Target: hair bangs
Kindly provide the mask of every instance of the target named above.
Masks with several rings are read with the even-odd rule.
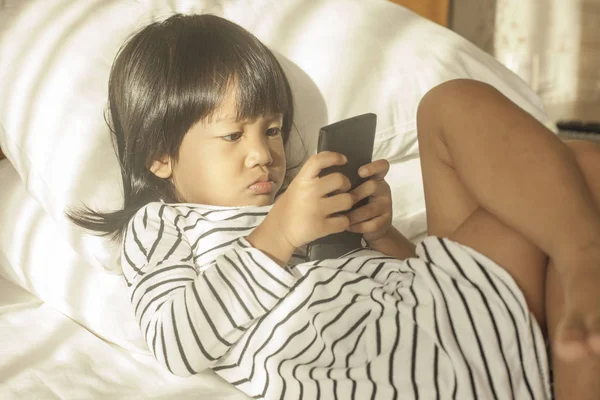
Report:
[[[240,48],[235,55],[240,62],[234,64],[235,68],[235,79],[237,94],[237,119],[250,119],[261,115],[276,114],[283,114],[284,119],[289,119],[291,108],[291,91],[279,64],[271,52],[267,48],[258,49]]]
[[[172,82],[173,94],[171,103],[176,111],[172,117],[177,120],[186,120],[189,127],[201,120],[213,118],[229,90],[235,90],[237,115],[236,120],[253,119],[257,117],[272,114],[283,114],[285,136],[291,129],[293,110],[291,89],[279,63],[270,50],[240,26],[215,17],[214,21],[206,16],[202,21],[194,20],[189,21],[201,24],[184,37],[178,38],[177,43],[185,48],[172,50],[172,62],[179,67],[179,76],[173,76]],[[220,29],[210,26],[214,23],[219,23]],[[228,29],[223,29],[223,23],[229,24]]]

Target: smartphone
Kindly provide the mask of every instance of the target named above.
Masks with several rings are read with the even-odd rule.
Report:
[[[362,166],[371,162],[377,121],[376,113],[368,113],[347,119],[322,127],[319,132],[317,152],[328,151],[337,152],[346,155],[348,162],[344,165],[327,168],[322,171],[320,177],[331,173],[339,172],[347,176],[351,183],[351,190],[362,184],[365,180],[358,175],[358,169]],[[308,246],[308,257],[312,260],[318,260],[336,258],[362,247],[362,235],[346,231],[323,237],[312,242]],[[353,209],[361,207],[367,203],[369,199],[364,199],[354,205]]]

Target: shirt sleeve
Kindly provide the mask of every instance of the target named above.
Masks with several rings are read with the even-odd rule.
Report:
[[[252,322],[264,315],[288,292],[296,279],[262,252],[251,245],[244,237],[227,245],[227,249],[207,266],[195,265],[192,246],[179,222],[181,217],[174,208],[166,204],[154,203],[140,210],[129,223],[123,240],[122,251],[122,265],[125,278],[130,287],[131,301],[137,319],[150,349],[158,361],[165,365],[174,375],[188,376],[202,371],[214,365],[243,334]],[[199,242],[205,241],[210,242],[210,237],[205,237]],[[198,268],[204,270],[202,274],[197,273]]]

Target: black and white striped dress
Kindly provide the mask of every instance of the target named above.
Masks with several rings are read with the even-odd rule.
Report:
[[[244,239],[264,219],[271,207],[219,207],[184,204],[152,203],[141,209],[129,223],[122,247],[122,268],[131,292],[131,302],[151,352],[174,374],[187,376],[210,368],[252,398],[279,399],[550,399],[548,364],[543,336],[515,282],[505,270],[476,251],[446,239],[429,237],[417,246],[418,257],[400,261],[366,248],[339,259],[300,263],[286,271]]]

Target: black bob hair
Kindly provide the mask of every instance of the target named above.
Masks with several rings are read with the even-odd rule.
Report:
[[[213,15],[188,15],[176,14],[161,22],[153,22],[132,35],[119,50],[111,69],[109,81],[108,108],[106,116],[119,162],[122,178],[124,201],[122,209],[106,212],[93,210],[87,207],[66,212],[67,216],[78,225],[96,233],[117,240],[121,238],[128,222],[139,209],[150,202],[162,200],[168,203],[180,202],[171,180],[158,178],[149,169],[153,161],[168,156],[176,160],[184,135],[198,121],[211,117],[235,81],[238,119],[253,118],[270,113],[283,114],[283,142],[287,146],[293,122],[293,102],[291,88],[281,66],[271,51],[252,34],[237,24]]]

